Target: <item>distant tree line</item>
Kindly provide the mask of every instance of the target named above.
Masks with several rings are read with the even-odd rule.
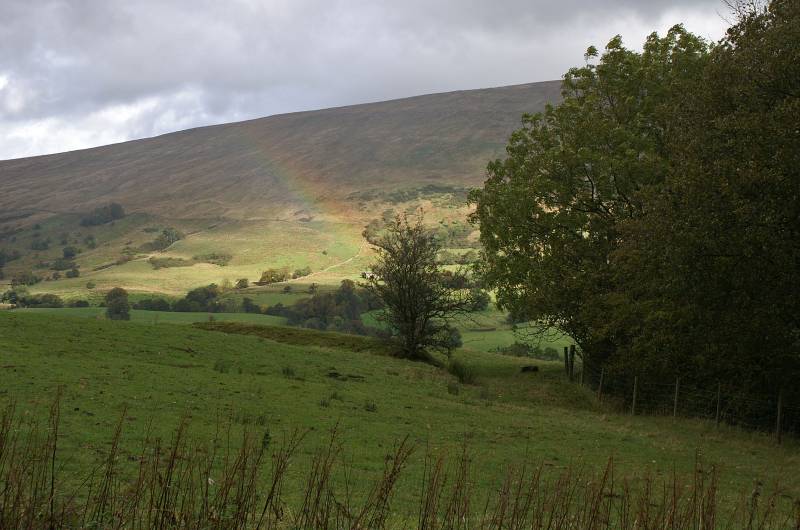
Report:
[[[333,292],[317,293],[290,306],[286,306],[280,303],[269,307],[264,310],[265,314],[285,317],[289,325],[300,326],[315,329],[336,331],[366,335],[375,334],[377,330],[370,330],[361,319],[362,314],[382,307],[381,301],[363,289],[358,287],[352,280],[343,280],[337,290]]]
[[[556,328],[575,339],[591,372],[628,379],[681,380],[682,388],[722,386],[723,392],[737,392],[744,403],[749,396],[800,399],[800,237],[800,1],[774,0],[764,9],[748,4],[722,41],[712,46],[676,25],[665,36],[649,35],[641,53],[624,48],[619,37],[612,39],[601,56],[590,47],[585,66],[572,69],[564,76],[562,103],[525,118],[523,128],[512,134],[505,159],[491,162],[484,187],[470,195],[476,209],[472,220],[480,228],[485,260],[480,271],[488,287],[496,289],[499,306],[509,310],[517,322],[530,321],[544,329]]]
[[[117,203],[112,203],[108,205],[96,208],[90,213],[83,216],[80,220],[80,224],[83,226],[95,226],[109,223],[110,222],[124,218],[125,214],[123,207]]]
[[[0,297],[0,301],[4,303],[12,304],[18,307],[31,308],[51,308],[74,307],[88,307],[89,303],[85,300],[73,300],[66,302],[57,295],[48,293],[36,294],[30,294],[25,286],[19,286],[4,292]]]

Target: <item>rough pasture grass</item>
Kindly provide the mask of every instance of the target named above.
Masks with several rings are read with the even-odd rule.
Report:
[[[361,231],[364,223],[361,219],[343,221],[327,220],[304,222],[293,220],[174,220],[157,218],[143,214],[132,214],[111,224],[94,227],[80,227],[78,215],[56,216],[40,223],[39,230],[28,227],[16,236],[16,242],[0,241],[3,248],[18,249],[24,256],[5,267],[8,279],[18,272],[34,270],[38,275],[49,275],[52,271],[35,268],[36,263],[61,257],[61,239],[65,234],[69,244],[83,249],[75,260],[80,267],[81,274],[79,278],[42,282],[31,288],[32,292],[51,292],[67,298],[92,298],[95,294],[85,286],[92,281],[100,292],[120,285],[133,292],[179,295],[194,287],[244,278],[257,282],[262,271],[268,268],[287,266],[292,270],[309,266],[316,272],[333,266],[329,272],[315,275],[313,282],[335,284],[343,277],[355,277],[365,266],[366,256],[358,256],[362,244]],[[127,248],[135,250],[158,235],[158,230],[168,226],[177,228],[187,236],[162,252],[132,252],[132,261],[116,264]],[[225,267],[209,263],[196,263],[191,266],[154,269],[148,261],[149,257],[191,260],[195,256],[212,254],[225,252],[233,257]],[[50,248],[44,251],[31,251],[29,247],[36,233],[40,239],[51,239]],[[93,235],[98,243],[95,249],[88,248],[83,241],[87,235]]]
[[[244,322],[265,325],[280,325],[285,322],[285,318],[266,315],[242,313],[194,313],[130,310],[131,318],[130,322],[146,324],[189,324],[209,321],[211,316],[215,321],[226,322]],[[37,308],[15,309],[14,313],[45,314],[57,316],[86,318],[93,319],[105,319],[105,308],[99,307],[89,307],[87,308]]]
[[[353,462],[355,478],[373,476],[381,471],[386,450],[406,435],[418,446],[439,450],[454,450],[466,441],[477,459],[478,488],[490,488],[506,463],[534,456],[551,469],[562,469],[571,462],[601,467],[612,454],[622,472],[645,469],[657,474],[691,471],[698,450],[706,461],[721,464],[721,487],[725,495],[751,486],[753,480],[780,481],[797,494],[800,479],[794,471],[800,463],[796,444],[792,440],[779,448],[767,437],[693,421],[616,415],[595,405],[591,396],[563,382],[559,363],[542,363],[539,374],[521,374],[518,368],[525,360],[466,351],[458,354],[478,372],[477,385],[462,385],[457,396],[447,391],[454,378],[444,371],[427,365],[343,349],[323,333],[313,334],[313,346],[280,343],[262,337],[214,332],[191,327],[165,324],[156,326],[5,311],[0,314],[0,400],[15,398],[21,410],[33,417],[44,417],[53,392],[63,385],[63,446],[67,468],[86,469],[105,453],[108,437],[124,406],[129,410],[123,455],[134,455],[148,430],[166,440],[185,413],[191,417],[191,435],[210,440],[221,423],[232,420],[235,430],[268,428],[273,436],[296,427],[310,430],[311,446],[318,446],[330,428],[339,423],[348,458]],[[418,486],[423,471],[421,465],[411,465],[403,480]],[[400,495],[397,502],[410,509],[411,500]]]

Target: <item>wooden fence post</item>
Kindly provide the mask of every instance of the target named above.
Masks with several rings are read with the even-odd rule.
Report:
[[[574,368],[575,350],[575,346],[574,344],[569,347],[569,378],[570,382],[574,381]]]
[[[720,421],[720,410],[721,386],[721,382],[718,382],[718,389],[716,399],[716,411],[715,424],[718,428]]]
[[[569,375],[569,349],[566,345],[564,348],[564,360],[565,372],[568,377]]]
[[[601,367],[601,371],[598,389],[598,401],[602,403],[602,394],[604,378],[604,369],[605,368]]]
[[[638,383],[638,376],[635,376],[634,380],[633,395],[632,405],[631,412],[632,415],[636,415],[636,411]]]
[[[782,424],[781,426],[782,418],[782,395],[783,393],[781,389],[778,396],[777,414],[776,425],[776,432],[777,440],[778,444],[781,444],[782,438]]]
[[[679,388],[679,378],[676,378],[674,397],[673,412],[674,419],[677,415],[678,404]]]

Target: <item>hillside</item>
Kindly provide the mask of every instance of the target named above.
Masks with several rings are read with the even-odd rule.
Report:
[[[502,155],[505,143],[524,113],[539,111],[559,98],[560,83],[555,81],[506,87],[428,95],[392,101],[274,116],[250,121],[199,128],[136,141],[47,156],[0,161],[0,250],[21,258],[6,262],[0,284],[22,275],[35,279],[34,291],[59,293],[70,298],[93,298],[93,294],[118,285],[133,291],[176,295],[200,285],[258,279],[262,271],[269,267],[312,268],[316,283],[335,283],[368,267],[370,259],[361,235],[365,226],[423,206],[428,223],[458,237],[444,244],[457,249],[474,245],[475,239],[466,223],[466,192],[483,181],[487,161]],[[113,201],[122,204],[128,215],[123,219],[96,226],[82,226],[81,216]],[[54,265],[66,245],[80,250],[73,262],[81,276],[69,278]],[[160,252],[147,247],[164,228],[174,228],[185,237]],[[225,263],[202,257],[225,255]],[[152,266],[151,258],[170,266]]]
[[[273,116],[249,121],[198,128],[152,138],[66,153],[0,162],[0,210],[5,218],[28,211],[79,212],[110,201],[120,202],[130,211],[144,211],[151,214],[187,218],[220,216],[242,218],[292,213],[298,209],[316,209],[319,203],[341,200],[354,191],[406,188],[425,184],[474,185],[480,183],[488,160],[501,154],[508,135],[518,125],[522,113],[542,110],[546,103],[558,100],[560,83],[555,81],[498,88],[454,92],[330,109]]]

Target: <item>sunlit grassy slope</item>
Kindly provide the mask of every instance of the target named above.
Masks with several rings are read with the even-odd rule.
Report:
[[[690,470],[699,452],[703,461],[721,466],[723,496],[751,486],[754,480],[782,481],[795,495],[798,491],[800,458],[794,441],[778,447],[769,438],[697,421],[622,416],[598,406],[591,395],[564,381],[559,364],[539,363],[540,373],[520,373],[520,359],[462,350],[457,357],[478,371],[477,385],[460,385],[444,370],[383,355],[379,351],[346,349],[336,334],[314,333],[300,343],[266,331],[261,337],[216,332],[166,323],[129,323],[0,310],[0,401],[16,400],[19,412],[43,419],[57,388],[63,386],[61,449],[66,473],[86,469],[104,454],[115,423],[125,408],[123,455],[134,455],[147,431],[167,439],[184,414],[189,416],[192,436],[209,440],[220,427],[231,421],[234,441],[242,428],[269,430],[274,440],[295,427],[310,430],[293,473],[297,476],[309,467],[309,453],[326,439],[329,429],[337,424],[356,480],[378,475],[386,454],[395,442],[407,436],[419,450],[404,477],[395,503],[402,509],[411,510],[409,496],[418,490],[425,452],[456,451],[465,441],[475,456],[476,488],[490,488],[501,475],[506,464],[526,458],[543,462],[547,469],[557,470],[574,463],[598,468],[612,455],[621,474],[646,468],[659,475]]]

